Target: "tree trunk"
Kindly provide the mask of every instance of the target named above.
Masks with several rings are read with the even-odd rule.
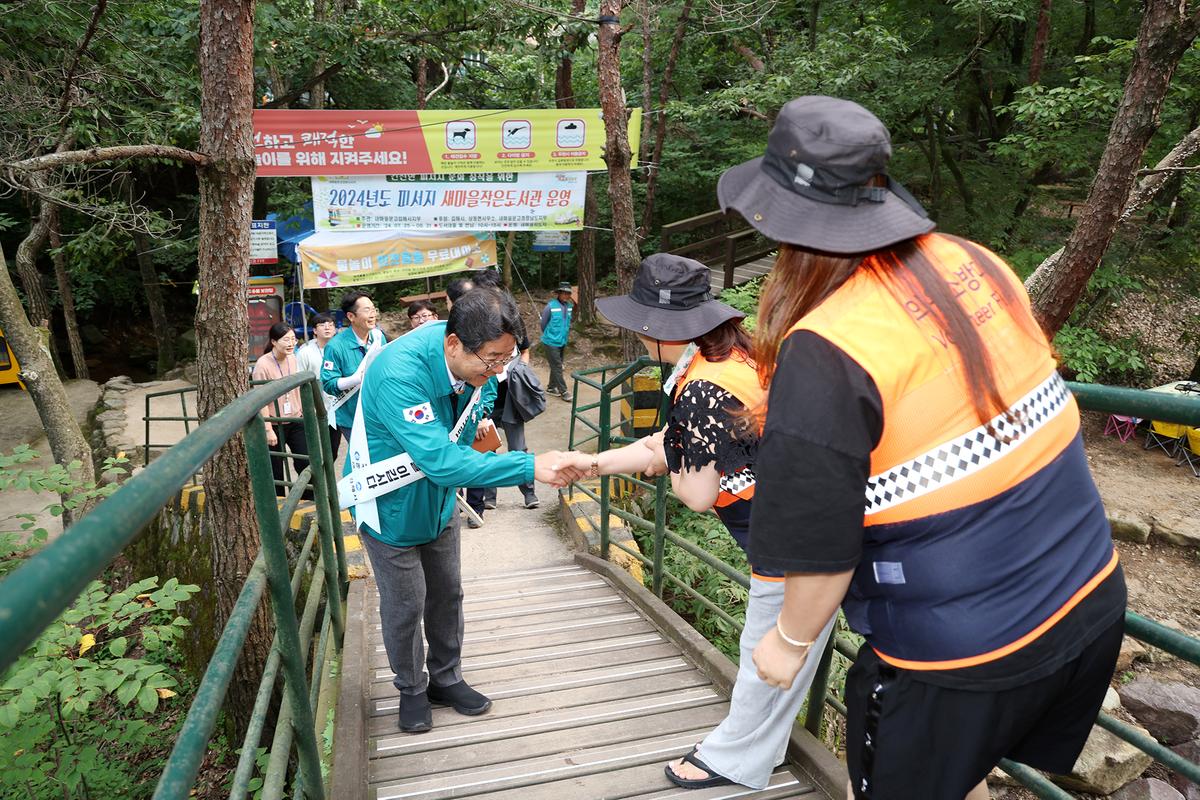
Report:
[[[506,238],[502,268],[502,279],[505,286],[509,287],[513,287],[512,276],[512,256],[515,243],[516,231],[509,231]]]
[[[1052,0],[1041,0],[1030,65],[1028,83],[1032,85],[1039,83],[1043,69],[1045,57],[1048,46],[1050,30],[1050,16]]]
[[[693,0],[685,0],[678,19],[667,61],[664,69],[659,88],[658,107],[659,112],[655,124],[654,146],[649,161],[646,165],[647,179],[643,218],[639,234],[645,238],[653,222],[653,215],[657,184],[657,177],[660,171],[667,123],[666,106],[669,96],[674,69],[676,65],[692,7]]]
[[[424,55],[417,58],[416,67],[415,85],[416,97],[416,109],[421,110],[426,107],[426,98],[428,62]]]
[[[1153,172],[1142,179],[1132,193],[1118,221],[1118,228],[1123,227],[1155,197],[1170,181],[1173,173],[1165,170],[1179,166],[1200,152],[1200,127],[1194,129],[1178,142],[1166,156],[1156,164],[1154,169],[1165,171]],[[1025,282],[1026,289],[1032,298],[1045,291],[1049,276],[1053,274],[1065,250],[1061,248],[1041,263]]]
[[[654,25],[652,23],[653,11],[648,0],[639,0],[638,9],[641,20],[642,48],[642,97],[641,102],[642,112],[642,129],[639,141],[638,164],[644,164],[646,148],[649,144],[652,106],[653,44]]]
[[[200,69],[202,86],[200,148],[211,160],[199,170],[200,204],[198,265],[200,293],[196,315],[199,414],[203,418],[210,417],[248,389],[247,364],[249,232],[255,171],[251,115],[253,92],[253,0],[202,0],[200,11]],[[206,500],[204,520],[211,543],[218,629],[224,625],[259,548],[259,532],[252,499],[244,440],[240,435],[221,447],[204,468]],[[240,736],[248,723],[258,681],[269,652],[272,631],[264,603],[254,620],[225,705]]]
[[[581,323],[589,323],[595,320],[595,301],[597,288],[596,275],[596,225],[599,213],[594,184],[589,180],[585,193],[584,229],[580,232],[576,263],[579,292],[579,303],[575,311],[575,315]]]
[[[61,215],[57,206],[52,206],[50,224],[48,236],[50,245],[53,250],[51,255],[63,313],[65,327],[76,379],[90,379],[79,330],[70,280],[65,261],[65,255],[61,250],[62,245],[60,233]]]
[[[609,177],[608,193],[611,207],[614,242],[614,261],[620,294],[629,292],[640,261],[634,221],[628,125],[620,68],[621,31],[619,17],[621,6],[620,0],[601,0],[597,66],[601,106],[606,128],[606,145],[605,156]],[[640,349],[632,332],[622,330],[622,354],[626,361],[635,359]]]
[[[150,241],[144,232],[138,231],[133,234],[136,257],[156,340],[157,350],[156,377],[160,378],[175,365],[175,330],[165,306],[160,279],[152,259]]]
[[[309,91],[309,108],[316,110],[321,110],[325,108],[325,83],[323,79],[313,83]],[[327,19],[327,0],[312,0],[313,20],[320,27]],[[313,76],[320,76],[326,69],[326,58],[324,52],[319,52],[316,57],[313,68]]]
[[[1062,257],[1032,298],[1035,315],[1048,334],[1053,335],[1067,320],[1108,248],[1135,181],[1147,144],[1159,125],[1159,114],[1174,70],[1196,36],[1200,13],[1193,9],[1189,12],[1176,0],[1147,0],[1139,31],[1132,65],[1125,83],[1124,94],[1113,121],[1099,167],[1078,223],[1064,247]]]
[[[1096,15],[1095,0],[1083,0],[1084,10],[1084,18],[1080,38],[1076,46],[1076,55],[1085,55],[1089,52],[1092,40],[1095,36],[1096,28]]]
[[[45,431],[54,461],[69,468],[80,482],[89,483],[96,480],[92,453],[74,416],[63,384],[53,366],[43,329],[35,328],[26,317],[10,275],[2,249],[0,249],[0,325],[20,365],[22,379],[33,401]],[[89,511],[93,503],[74,511],[64,511],[63,522],[66,527]]]
[[[575,312],[577,320],[581,323],[591,323],[595,318],[596,274],[596,229],[598,217],[598,210],[593,180],[589,177],[585,191],[584,229],[579,233],[576,251],[576,268],[579,291],[579,302]],[[575,108],[575,94],[573,84],[573,55],[585,41],[574,35],[568,35],[563,41],[563,54],[557,67],[555,76],[556,108]],[[576,15],[583,13],[586,7],[586,0],[572,0],[572,10]]]
[[[809,8],[808,27],[807,33],[808,41],[808,49],[815,52],[817,45],[817,28],[819,20],[819,14],[820,4],[819,0],[811,0]]]
[[[35,326],[48,328],[51,315],[49,299],[43,283],[41,274],[37,268],[37,261],[46,242],[50,231],[50,204],[39,198],[36,204],[39,210],[28,233],[18,246],[15,259],[17,272],[25,295],[30,320]],[[45,184],[38,175],[39,184]]]

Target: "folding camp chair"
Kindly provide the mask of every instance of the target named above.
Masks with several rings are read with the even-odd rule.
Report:
[[[1196,477],[1200,477],[1200,428],[1188,428],[1185,437],[1180,441],[1179,452],[1180,456],[1178,464],[1187,464]]]
[[[1161,449],[1173,458],[1178,457],[1182,441],[1186,434],[1188,429],[1185,425],[1152,420],[1144,445],[1145,450],[1156,448]]]
[[[1135,434],[1137,425],[1142,421],[1140,418],[1115,414],[1110,414],[1107,420],[1103,433],[1105,435],[1114,435],[1123,443],[1128,442],[1131,437]]]

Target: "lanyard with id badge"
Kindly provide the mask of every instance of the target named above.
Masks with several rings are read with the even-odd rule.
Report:
[[[285,395],[282,399],[280,415],[285,417],[298,416],[293,408],[293,404],[289,395]],[[294,369],[292,372],[284,372],[284,366],[291,356],[286,356],[282,365],[276,356],[272,355],[281,379],[289,375],[294,373]]]

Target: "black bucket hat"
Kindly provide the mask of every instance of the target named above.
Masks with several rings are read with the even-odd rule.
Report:
[[[884,174],[891,154],[890,133],[879,119],[857,103],[825,96],[807,96],[790,101],[781,110],[770,133],[765,155],[727,170],[718,182],[718,200],[723,210],[736,209],[756,229],[772,240],[833,253],[857,253],[875,250],[932,231],[935,225],[921,206],[903,186],[888,177],[886,186],[870,186],[871,179]]]
[[[629,295],[596,299],[596,306],[602,315],[618,326],[660,341],[689,341],[707,333],[728,320],[745,318],[745,314],[713,298],[711,291],[711,272],[707,266],[692,259],[667,253],[656,253],[642,261]]]

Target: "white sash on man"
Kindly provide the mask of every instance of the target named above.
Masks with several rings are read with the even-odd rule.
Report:
[[[362,393],[360,391],[356,416],[353,424],[347,456],[351,466],[350,472],[338,482],[339,507],[343,509],[353,507],[357,527],[368,524],[374,531],[380,531],[376,498],[419,480],[424,477],[409,453],[401,453],[377,463],[371,463],[362,407]],[[456,445],[471,414],[481,398],[481,388],[477,387],[449,435],[449,440]],[[376,348],[370,352],[364,361],[365,368],[385,348]]]
[[[363,371],[365,377],[365,368],[372,355],[382,349],[382,332],[377,328],[373,328],[368,333],[367,351],[360,367]],[[357,397],[362,384],[361,380],[358,385],[346,391],[338,397],[327,411],[329,418],[330,427],[336,427],[335,416],[335,411],[352,398]]]

